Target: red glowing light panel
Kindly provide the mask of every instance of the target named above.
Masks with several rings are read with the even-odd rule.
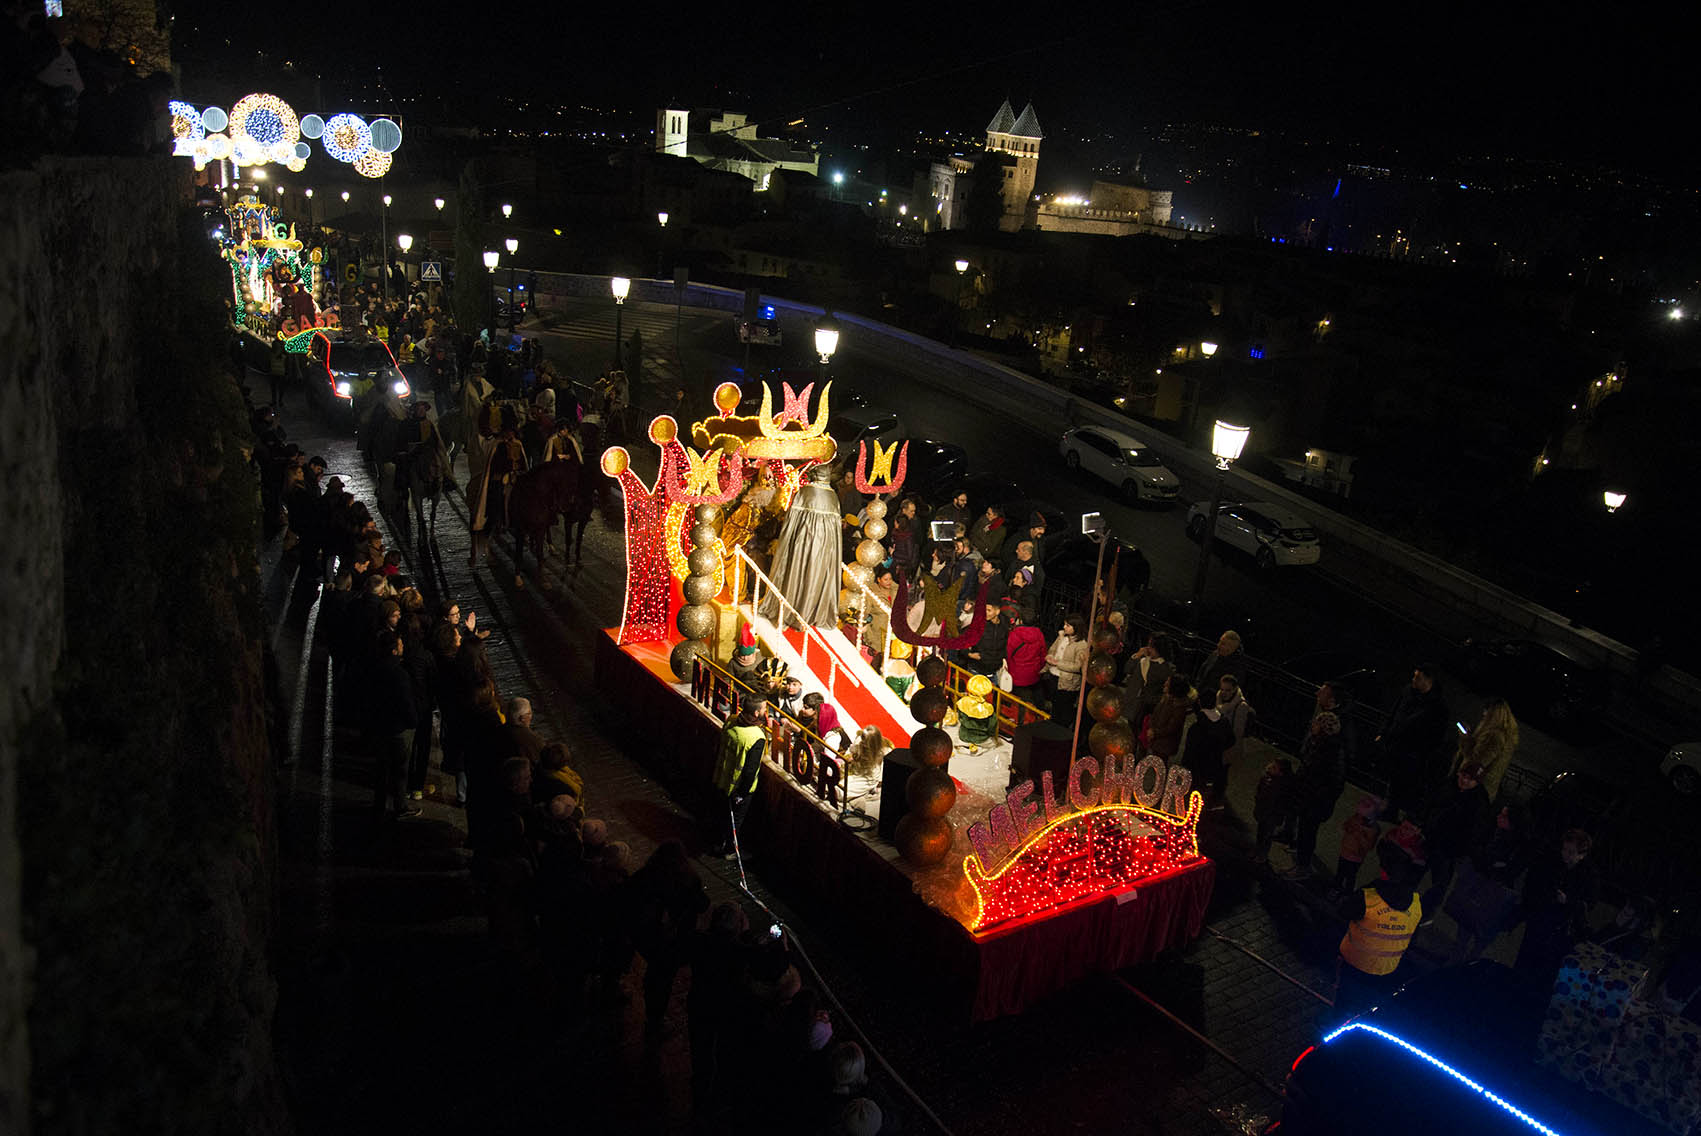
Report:
[[[1186,816],[1179,817],[1136,805],[1111,805],[1065,815],[1039,830],[997,870],[987,875],[978,856],[971,855],[963,866],[977,897],[976,912],[970,930],[980,930],[1096,894],[1120,893],[1144,880],[1203,860],[1197,849],[1196,828],[1202,808],[1202,797],[1193,793]]]

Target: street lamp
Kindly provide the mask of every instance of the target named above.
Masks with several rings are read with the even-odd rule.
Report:
[[[384,205],[387,209],[391,206],[393,199],[391,195],[385,194],[382,199]]]
[[[501,206],[501,209],[505,219],[511,218],[513,207],[511,204],[505,203]]]
[[[954,263],[955,270],[961,275],[965,274],[969,266],[969,262],[965,259],[957,259]]]
[[[404,233],[400,233],[396,239],[397,245],[404,255],[410,251],[413,243],[413,239],[411,235]]]
[[[825,312],[814,328],[814,346],[819,358],[819,374],[824,389],[829,363],[837,348],[840,336],[840,329],[830,312]]]
[[[1210,358],[1214,356],[1218,350],[1218,346],[1215,342],[1207,341],[1200,342],[1200,354],[1206,358]]]
[[[669,217],[669,213],[665,211],[658,211],[657,218],[659,225],[664,228],[667,225]]]
[[[517,326],[517,319],[514,306],[515,267],[517,262],[513,258],[517,252],[518,242],[516,238],[509,237],[505,239],[505,245],[510,257],[510,275],[508,287],[508,306],[511,331]]]
[[[446,203],[445,199],[441,197],[434,198],[434,206],[440,213],[444,208]]]
[[[304,191],[305,198],[311,199],[314,195],[314,191],[312,187],[307,187]]]
[[[489,346],[492,351],[495,347],[494,330],[495,317],[493,296],[487,279],[485,289],[487,297],[488,331]],[[484,265],[488,273],[493,272],[498,265],[500,257],[500,252],[495,250],[485,250],[482,255]]]
[[[1603,491],[1603,502],[1608,512],[1612,513],[1625,504],[1628,496],[1621,492],[1616,492],[1610,489]]]
[[[349,202],[350,198],[350,192],[346,190],[341,192],[341,199],[345,204]]]
[[[1213,430],[1212,452],[1216,460],[1216,472],[1210,502],[1201,536],[1201,544],[1193,590],[1191,607],[1196,616],[1204,592],[1210,556],[1221,500],[1224,475],[1234,461],[1238,460],[1250,431],[1248,427],[1233,425],[1217,420]]]
[[[614,275],[610,281],[611,292],[617,306],[617,318],[615,338],[615,370],[623,370],[622,361],[622,335],[621,316],[624,302],[629,293],[631,282],[629,278]]]

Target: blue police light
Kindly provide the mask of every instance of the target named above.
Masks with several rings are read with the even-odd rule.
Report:
[[[1533,1130],[1548,1136],[1563,1136],[1558,1131],[1541,1123],[1525,1112],[1431,1054],[1389,1032],[1372,1025],[1358,1022],[1351,1022],[1336,1029],[1323,1037],[1322,1044],[1326,1045],[1346,1033],[1357,1030],[1366,1032],[1390,1042],[1447,1074],[1526,1123]]]
[[[775,307],[771,305],[762,305],[759,310],[759,314],[760,318],[770,320],[775,318]]]

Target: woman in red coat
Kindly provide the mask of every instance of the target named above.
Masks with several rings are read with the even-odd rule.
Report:
[[[1018,608],[1006,608],[1012,626],[1007,639],[1005,657],[1006,666],[1012,682],[1012,695],[1036,707],[1043,705],[1044,693],[1041,680],[1046,664],[1047,646],[1041,629],[1025,623]]]

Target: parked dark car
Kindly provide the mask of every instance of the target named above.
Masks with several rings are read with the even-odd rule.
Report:
[[[906,477],[901,492],[905,494],[914,493],[931,502],[938,501],[939,490],[950,483],[961,480],[966,474],[968,461],[966,452],[962,447],[952,443],[923,438],[913,438],[908,441],[906,452]],[[855,461],[855,453],[849,459]]]
[[[1589,1091],[1536,1061],[1536,1042],[1551,988],[1545,980],[1534,981],[1497,963],[1481,960],[1464,967],[1443,969],[1410,982],[1375,1009],[1323,1034],[1322,1040],[1297,1055],[1287,1080],[1279,1119],[1265,1129],[1266,1136],[1432,1136],[1448,1134],[1479,1136],[1540,1136],[1543,1132],[1580,1136],[1651,1136],[1664,1130],[1603,1095]]]
[[[1087,596],[1083,604],[1090,601],[1089,590],[1099,564],[1100,544],[1081,532],[1065,533],[1053,538],[1048,517],[1048,538],[1043,563],[1048,584],[1057,583]],[[1143,552],[1136,546],[1112,536],[1103,550],[1105,571],[1109,571],[1114,560],[1117,568],[1118,593],[1132,593],[1136,598],[1149,583],[1151,568]]]
[[[1468,640],[1463,644],[1459,669],[1460,677],[1477,692],[1505,698],[1518,718],[1542,721],[1565,731],[1592,723],[1606,707],[1610,681],[1599,669],[1547,645],[1526,639]]]

